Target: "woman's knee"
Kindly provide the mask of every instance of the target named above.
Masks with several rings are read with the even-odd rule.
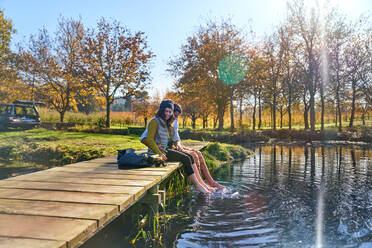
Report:
[[[182,158],[181,156],[181,161],[182,163],[187,164],[191,166],[193,163],[192,158],[191,158],[185,154],[183,154]]]
[[[192,160],[189,158],[191,157],[189,157],[185,155],[186,156],[182,156],[182,161],[181,161],[185,168],[185,171],[187,175],[188,176],[192,175],[194,172]]]

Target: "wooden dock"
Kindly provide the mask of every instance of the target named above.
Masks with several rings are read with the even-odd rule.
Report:
[[[117,170],[116,156],[111,156],[54,168],[30,174],[18,176],[0,181],[0,248],[30,248],[34,247],[43,248],[70,248],[79,246],[144,196],[155,188],[166,178],[179,168],[180,163],[168,163],[163,167],[156,167],[122,170]],[[189,146],[199,150],[207,144],[199,142],[186,144]]]

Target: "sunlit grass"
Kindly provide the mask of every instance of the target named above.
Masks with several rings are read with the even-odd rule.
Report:
[[[116,154],[117,150],[129,148],[140,149],[145,147],[139,140],[138,135],[117,135],[77,132],[57,131],[42,129],[32,129],[30,130],[12,130],[4,132],[0,132],[0,167],[11,167],[40,168],[44,169],[58,165],[62,165]]]

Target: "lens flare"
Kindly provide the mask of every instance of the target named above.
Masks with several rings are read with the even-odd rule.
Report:
[[[244,58],[241,57],[235,54],[231,54],[229,55],[224,57],[220,62],[218,68],[218,75],[220,80],[224,83],[230,85],[234,85],[242,81],[245,77],[247,73],[247,64]]]

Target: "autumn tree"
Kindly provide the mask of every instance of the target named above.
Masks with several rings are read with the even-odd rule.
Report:
[[[12,36],[16,31],[13,26],[11,19],[5,17],[3,10],[0,10],[0,100],[5,101],[5,102],[14,100],[20,95],[24,94],[24,89],[23,85],[19,82],[17,77],[16,62],[16,55],[11,51],[10,46]]]
[[[144,92],[138,97],[134,100],[132,104],[133,108],[133,112],[138,116],[142,117],[144,121],[144,127],[147,127],[148,119],[152,116],[154,116],[157,106],[152,102],[147,92]]]
[[[252,52],[252,54],[254,50],[256,51],[252,56],[251,60],[248,61],[248,70],[247,77],[245,81],[248,82],[248,88],[251,89],[247,93],[252,96],[253,106],[252,120],[253,128],[254,130],[256,127],[256,111],[258,111],[258,129],[261,129],[262,123],[262,99],[263,89],[266,82],[267,74],[267,64],[263,56],[262,51],[262,47],[256,46]]]
[[[347,52],[346,48],[350,38],[352,36],[353,30],[351,26],[345,23],[344,19],[341,15],[338,20],[334,22],[332,27],[328,34],[329,60],[328,59],[329,67],[329,79],[330,89],[333,94],[336,101],[336,105],[338,122],[338,130],[341,131],[342,129],[342,116],[343,110],[342,106],[346,99],[347,85],[348,78],[349,74],[347,67]]]
[[[198,90],[199,96],[208,100],[209,104],[217,106],[218,128],[222,131],[224,123],[224,115],[228,106],[232,95],[230,86],[220,80],[218,73],[218,68],[219,64],[223,58],[232,54],[241,54],[241,50],[244,42],[240,35],[240,31],[229,21],[223,21],[220,23],[210,21],[205,25],[200,26],[198,31],[193,35],[187,38],[186,44],[182,46],[180,54],[169,61],[169,71],[177,80],[174,86],[178,89],[182,89],[184,94],[186,89]]]
[[[298,55],[301,57],[296,61],[301,64],[303,71],[304,95],[303,93],[304,104],[307,105],[307,92],[309,97],[308,102],[308,108],[310,112],[310,127],[313,132],[315,129],[315,96],[317,91],[316,72],[318,71],[317,66],[319,66],[319,59],[316,55],[319,49],[320,29],[319,31],[320,21],[320,16],[315,8],[309,9],[306,7],[303,0],[295,0],[288,4],[288,21],[291,25],[296,43],[298,46]],[[305,123],[306,125],[306,118]]]
[[[353,127],[356,109],[359,101],[363,99],[363,79],[367,73],[371,74],[371,68],[368,62],[370,62],[370,45],[368,42],[368,24],[370,24],[370,21],[368,17],[362,17],[353,24],[354,31],[345,48],[345,54],[346,72],[347,80],[349,87],[351,102],[351,112],[349,122],[349,128]]]
[[[40,98],[46,102],[60,114],[60,121],[64,123],[64,116],[67,110],[71,108],[76,108],[75,96],[78,91],[83,89],[81,86],[81,80],[76,69],[79,62],[80,45],[85,33],[83,25],[80,20],[67,20],[61,17],[55,35],[51,37],[46,29],[41,29],[37,36],[33,35],[30,38],[29,48],[21,49],[19,54],[21,63],[20,69],[23,71],[23,78],[25,82],[37,82],[38,86],[38,91]]]
[[[272,125],[272,129],[276,131],[276,115],[279,93],[281,86],[282,76],[283,78],[282,71],[282,66],[284,51],[283,47],[280,42],[277,41],[278,37],[275,35],[268,38],[265,44],[264,49],[264,55],[267,65],[267,83],[265,88],[267,100],[271,107]]]
[[[110,127],[110,107],[113,102],[115,97],[118,96],[125,98],[132,96],[138,95],[143,92],[145,88],[149,83],[148,79],[150,75],[149,68],[149,64],[154,55],[148,48],[146,38],[143,32],[139,32],[133,33],[117,21],[108,22],[103,17],[97,24],[96,29],[89,29],[83,41],[83,47],[81,55],[81,63],[79,66],[79,71],[82,75],[87,87],[96,89],[105,100],[106,108],[106,127]]]

